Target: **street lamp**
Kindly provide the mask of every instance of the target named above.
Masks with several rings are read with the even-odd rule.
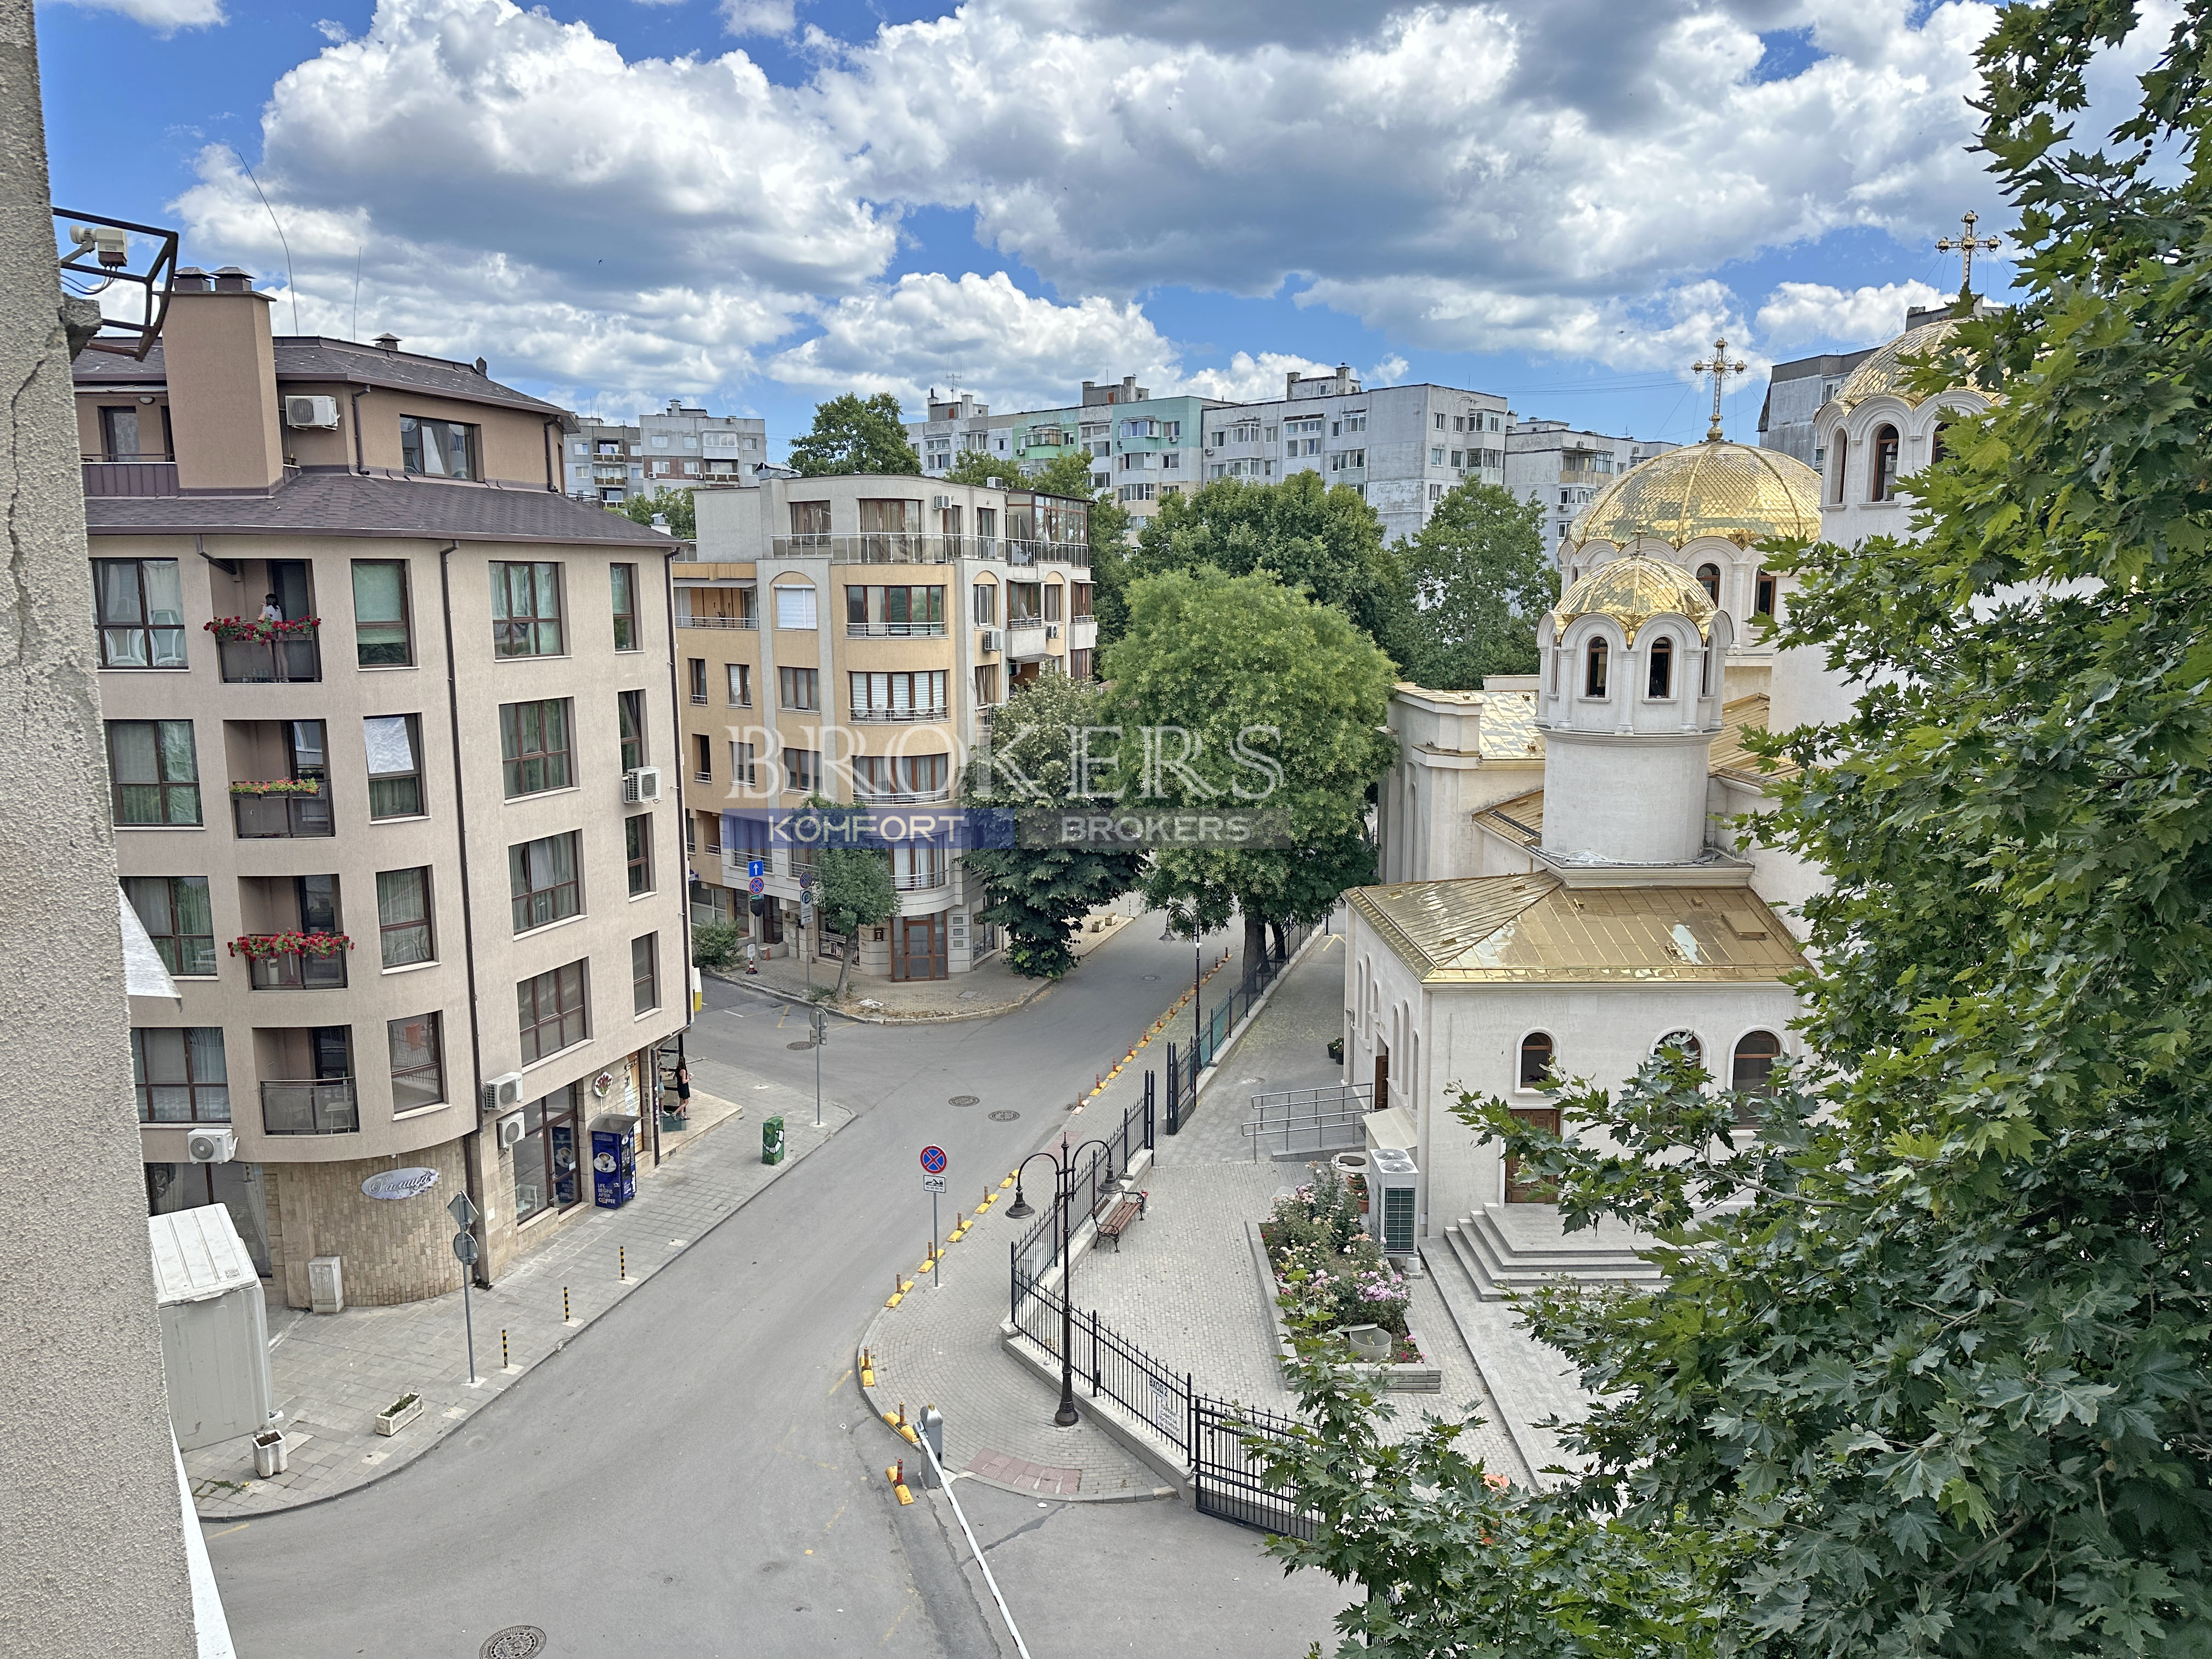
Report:
[[[1162,936],[1163,943],[1177,937],[1179,927],[1188,930],[1194,949],[1194,977],[1193,1002],[1194,1024],[1191,1048],[1195,1076],[1196,1059],[1200,1050],[1200,1034],[1202,1030],[1202,966],[1201,938],[1196,906],[1193,903],[1187,915],[1170,903],[1165,908],[1168,922]]]
[[[1014,1202],[1007,1212],[1011,1218],[1023,1219],[1035,1213],[1026,1202],[1022,1177],[1028,1163],[1044,1158],[1054,1169],[1055,1200],[1058,1208],[1061,1274],[1061,1397],[1054,1421],[1060,1427],[1073,1426],[1079,1419],[1073,1393],[1072,1339],[1071,1227],[1069,1212],[1073,1195],[1076,1158],[1085,1151],[1095,1146],[1106,1156],[1105,1180],[1113,1181],[1112,1149],[1105,1140],[1094,1139],[1068,1151],[1041,1151],[1024,1159],[1016,1171],[1017,1191]]]

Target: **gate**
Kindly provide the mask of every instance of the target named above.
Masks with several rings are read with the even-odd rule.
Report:
[[[1269,1484],[1260,1463],[1243,1443],[1253,1434],[1286,1441],[1297,1425],[1291,1419],[1194,1394],[1191,1400],[1188,1453],[1192,1468],[1195,1507],[1200,1512],[1266,1532],[1310,1540],[1315,1534],[1319,1517],[1298,1506],[1290,1492]]]

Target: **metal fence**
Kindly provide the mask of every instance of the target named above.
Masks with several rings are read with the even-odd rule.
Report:
[[[1243,1133],[1252,1142],[1254,1163],[1260,1161],[1263,1148],[1279,1155],[1316,1152],[1364,1146],[1365,1120],[1372,1103],[1372,1086],[1366,1085],[1343,1085],[1318,1089],[1257,1094],[1250,1097],[1250,1115],[1243,1126]]]
[[[1188,1374],[1178,1374],[1100,1322],[1096,1311],[1067,1310],[1073,1371],[1093,1398],[1103,1395],[1137,1416],[1179,1451],[1184,1450],[1194,1395]],[[1057,1290],[1037,1284],[1015,1313],[1014,1323],[1020,1336],[1056,1362],[1060,1358],[1064,1307]]]
[[[1127,1173],[1136,1151],[1154,1146],[1156,1103],[1152,1073],[1147,1073],[1144,1095],[1126,1110],[1117,1128],[1101,1137],[1107,1148],[1089,1147],[1078,1168],[1073,1200],[1067,1210],[1072,1238],[1087,1223],[1096,1223],[1110,1179],[1116,1180]],[[1018,1324],[1025,1299],[1036,1292],[1036,1283],[1057,1263],[1060,1252],[1060,1208],[1048,1188],[1036,1221],[1010,1249],[1012,1316]]]
[[[1311,1540],[1318,1528],[1319,1516],[1299,1504],[1291,1489],[1270,1484],[1257,1455],[1246,1443],[1253,1437],[1286,1442],[1299,1425],[1293,1420],[1271,1413],[1194,1394],[1191,1395],[1185,1452],[1192,1470],[1195,1506],[1200,1512],[1268,1532]]]
[[[1169,1045],[1164,1127],[1169,1135],[1176,1134],[1191,1121],[1198,1108],[1199,1075],[1215,1061],[1234,1031],[1295,957],[1315,930],[1309,925],[1287,930],[1280,954],[1271,951],[1262,960],[1249,966],[1237,987],[1202,1013],[1201,1023],[1187,1046]]]

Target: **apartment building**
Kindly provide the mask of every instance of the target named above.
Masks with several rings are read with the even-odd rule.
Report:
[[[1759,447],[1779,450],[1819,471],[1825,468],[1826,456],[1816,436],[1815,418],[1820,409],[1837,394],[1851,371],[1881,348],[1870,347],[1854,351],[1822,354],[1773,365],[1759,418]],[[1950,314],[1954,307],[1908,307],[1905,332]]]
[[[1545,547],[1556,562],[1564,559],[1567,533],[1577,514],[1616,476],[1653,456],[1680,447],[1673,442],[1614,436],[1577,429],[1560,420],[1524,420],[1509,415],[1506,422],[1504,485],[1523,501],[1543,503],[1545,513],[1540,529]]]
[[[222,1201],[290,1305],[310,1305],[310,1264],[334,1257],[347,1302],[392,1304],[452,1290],[459,1280],[446,1202],[465,1190],[477,1202],[485,1279],[593,1201],[591,1133],[634,1126],[656,1097],[655,1052],[689,1023],[680,804],[671,770],[677,733],[666,567],[678,544],[560,491],[569,416],[461,363],[323,337],[271,337],[269,302],[243,270],[179,271],[161,345],[144,362],[87,354],[75,371],[112,798],[123,891],[174,980],[178,996],[132,999],[135,1088],[150,1207],[156,1212]],[[400,1168],[434,1171],[430,1192],[381,1201],[362,1182]]]
[[[857,940],[800,935],[799,896],[813,866],[806,848],[764,844],[755,820],[724,817],[726,809],[798,808],[817,795],[846,803],[891,806],[950,803],[972,747],[987,739],[992,712],[1014,688],[1047,672],[1092,678],[1096,632],[1088,561],[1088,503],[1034,492],[866,475],[781,479],[696,492],[698,539],[694,557],[672,567],[694,917],[735,922],[759,951],[852,953],[856,971],[905,981],[963,974],[999,948],[994,932],[975,917],[983,901],[957,852],[903,847],[890,854],[901,901],[897,918]],[[750,862],[762,861],[763,893],[749,897]]]
[[[607,422],[585,417],[565,439],[565,477],[569,495],[617,507],[636,496],[651,496],[660,489],[689,488],[703,482],[738,482],[750,479],[755,468],[766,459],[765,422],[757,418],[709,415],[705,410],[672,398],[665,409],[643,415],[634,423]]]

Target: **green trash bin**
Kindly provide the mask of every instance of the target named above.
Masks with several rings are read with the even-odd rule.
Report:
[[[762,1129],[763,1164],[779,1164],[784,1160],[786,1150],[784,1118],[779,1115],[764,1119]]]

